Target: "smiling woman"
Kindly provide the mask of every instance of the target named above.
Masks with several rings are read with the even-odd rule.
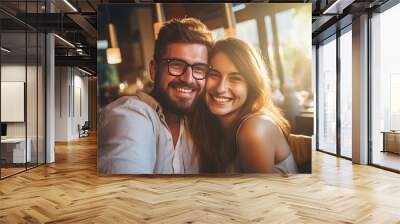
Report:
[[[212,68],[209,72],[204,95],[204,102],[198,104],[192,115],[190,124],[195,146],[199,155],[200,172],[235,172],[270,173],[274,172],[297,173],[297,167],[287,141],[289,130],[289,124],[272,101],[272,95],[269,83],[266,76],[265,67],[260,55],[248,44],[238,39],[232,38],[227,38],[216,43],[210,54],[210,63]]]
[[[211,59],[211,64],[213,68],[208,75],[206,90],[205,100],[211,113],[217,115],[224,124],[224,126],[229,126],[229,124],[238,114],[239,110],[243,105],[247,98],[247,83],[243,76],[241,75],[232,62],[225,53],[219,52]]]

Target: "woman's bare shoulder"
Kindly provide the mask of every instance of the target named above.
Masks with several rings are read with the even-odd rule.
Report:
[[[256,141],[260,141],[266,144],[270,143],[274,143],[281,140],[282,137],[284,137],[282,132],[278,126],[272,118],[266,114],[256,114],[243,121],[238,131],[238,140],[241,142]]]
[[[281,130],[280,129],[276,123],[269,115],[265,114],[257,114],[251,116],[247,119],[243,121],[239,129],[239,134],[244,134],[248,132],[256,134],[272,134],[277,133],[282,134]]]
[[[269,116],[259,115],[257,114],[249,117],[243,121],[239,129],[237,138],[240,161],[245,170],[249,172],[264,172],[268,173],[272,172],[275,159],[275,153],[280,144],[282,134],[280,130],[273,120]]]

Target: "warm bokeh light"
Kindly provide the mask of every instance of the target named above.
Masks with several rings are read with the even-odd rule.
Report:
[[[107,63],[110,64],[118,64],[122,62],[122,60],[120,48],[107,48],[106,51]]]

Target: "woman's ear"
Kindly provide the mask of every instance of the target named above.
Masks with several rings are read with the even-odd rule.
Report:
[[[151,60],[149,64],[149,67],[150,77],[154,83],[155,80],[156,72],[156,64],[154,60]]]

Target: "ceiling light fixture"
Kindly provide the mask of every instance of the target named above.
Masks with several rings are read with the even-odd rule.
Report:
[[[107,63],[110,64],[118,64],[122,62],[121,52],[119,46],[118,48],[118,43],[115,29],[114,24],[110,23],[109,22],[108,26],[110,42],[110,48],[107,48],[106,51],[106,55]]]
[[[10,53],[12,51],[4,47],[1,47],[1,49],[0,47],[1,51],[3,51],[7,53]]]
[[[78,55],[83,55],[83,49],[77,48],[76,51]]]
[[[332,3],[329,7],[324,10],[322,14],[326,15],[329,14],[342,14],[344,9],[354,2],[356,0],[336,0],[336,1]]]
[[[78,71],[79,70],[84,73],[90,76],[94,75],[93,74],[85,70],[78,67]]]
[[[53,35],[63,42],[69,46],[73,48],[76,48],[76,46],[70,42],[60,36],[56,34]]]
[[[65,4],[67,4],[74,12],[78,12],[78,10],[69,2],[67,1],[69,0],[63,0]]]

